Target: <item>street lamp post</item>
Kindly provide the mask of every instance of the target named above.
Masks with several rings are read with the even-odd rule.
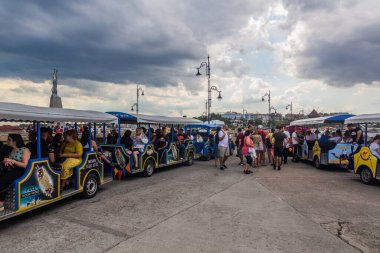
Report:
[[[303,109],[299,111],[298,115],[298,119],[300,119],[301,111],[303,115],[305,114],[304,109]]]
[[[140,89],[138,83],[137,86],[136,92],[137,98],[137,102],[133,104],[131,110],[134,111],[134,107],[136,106],[136,113],[138,116],[139,112],[139,99],[140,93],[141,91],[141,95],[144,96],[144,91],[141,87]]]
[[[272,120],[272,117],[274,122],[274,118],[277,114],[277,109],[273,106],[271,106],[270,109],[274,111],[274,113],[273,118],[271,114],[270,117]]]
[[[200,70],[201,68],[205,67],[208,80],[208,91],[207,110],[207,120],[209,124],[210,122],[210,117],[211,99],[211,93],[213,89],[219,93],[218,97],[218,101],[222,99],[221,92],[216,86],[211,86],[210,81],[211,74],[210,73],[210,58],[208,54],[207,61],[208,62],[201,62],[200,66],[201,67],[197,68],[197,72],[196,76],[200,76],[201,75]]]
[[[271,113],[271,96],[270,89],[268,93],[267,93],[262,96],[262,100],[263,102],[265,101],[265,97],[268,97],[268,118],[270,128],[271,126],[271,121],[270,123]]]
[[[292,102],[286,106],[286,110],[288,110],[290,107],[291,117],[291,122],[293,119],[293,111]]]
[[[205,121],[207,121],[207,116],[208,104],[208,100],[206,100],[205,103],[205,111],[202,115],[206,116],[205,117]]]

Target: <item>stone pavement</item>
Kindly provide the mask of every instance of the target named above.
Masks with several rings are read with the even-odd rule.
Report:
[[[347,172],[318,170],[304,163],[286,165],[282,171],[274,171],[268,166],[262,167],[252,175],[244,175],[235,158],[230,158],[228,170],[220,171],[212,166],[213,162],[197,162],[191,167],[186,166],[164,169],[149,178],[134,176],[123,181],[109,183],[94,199],[84,200],[75,197],[5,222],[0,223],[0,238],[1,252],[200,252],[377,252],[379,240],[380,200],[379,186],[367,186],[360,183],[357,176]]]

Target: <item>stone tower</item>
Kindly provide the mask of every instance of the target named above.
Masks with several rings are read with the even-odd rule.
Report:
[[[57,86],[57,82],[58,78],[57,75],[58,71],[57,69],[53,69],[53,82],[52,93],[50,99],[50,107],[53,108],[62,108],[62,104],[61,97],[58,96]]]

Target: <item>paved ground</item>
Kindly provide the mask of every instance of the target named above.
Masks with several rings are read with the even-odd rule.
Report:
[[[268,166],[262,167],[252,175],[244,175],[240,166],[234,166],[237,162],[236,158],[232,158],[228,170],[221,172],[210,165],[214,162],[196,162],[194,166],[164,169],[149,178],[134,176],[122,182],[113,182],[105,187],[94,199],[84,200],[74,197],[37,211],[0,223],[0,238],[1,252],[151,252],[380,252],[380,184],[369,186],[361,184],[358,176],[346,172],[326,170],[318,170],[309,165],[301,163],[287,165],[280,171],[274,171]]]

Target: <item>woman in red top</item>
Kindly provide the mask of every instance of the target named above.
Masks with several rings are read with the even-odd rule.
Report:
[[[245,132],[244,136],[244,140],[242,149],[242,153],[245,157],[246,160],[244,166],[244,172],[245,174],[249,174],[253,172],[248,168],[251,166],[252,166],[253,161],[251,152],[250,152],[253,148],[254,146],[253,141],[251,138],[251,131],[247,129]]]

